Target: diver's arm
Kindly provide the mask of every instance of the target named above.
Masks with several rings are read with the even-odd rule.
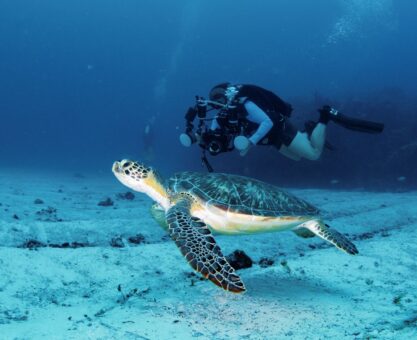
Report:
[[[273,122],[265,112],[261,108],[251,101],[246,101],[244,105],[245,108],[248,113],[247,119],[260,125],[255,132],[249,139],[252,144],[256,145],[261,139],[265,137],[268,132],[270,131],[273,126]]]

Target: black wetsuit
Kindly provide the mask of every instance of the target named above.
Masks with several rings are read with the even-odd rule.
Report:
[[[245,102],[250,101],[257,105],[272,121],[273,125],[269,132],[259,141],[258,145],[274,145],[279,149],[283,144],[287,146],[291,143],[297,133],[297,129],[290,123],[288,118],[290,117],[292,110],[292,106],[270,91],[255,85],[243,84],[236,86],[239,91],[234,100],[236,104],[236,112],[234,113],[239,119],[246,136],[252,135],[259,125],[251,121],[247,118],[249,115],[245,107]]]

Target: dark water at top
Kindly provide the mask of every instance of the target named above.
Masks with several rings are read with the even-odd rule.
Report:
[[[224,81],[254,83],[272,90],[294,105],[293,121],[300,127],[306,119],[317,119],[316,109],[325,102],[334,105],[350,114],[387,123],[384,135],[372,136],[351,132],[334,125],[329,126],[329,139],[337,150],[325,152],[319,162],[286,160],[274,150],[255,149],[245,158],[230,154],[211,159],[216,170],[248,174],[283,185],[326,186],[332,181],[346,187],[357,187],[410,189],[417,185],[417,100],[416,95],[417,61],[417,4],[410,0],[375,0],[223,1],[134,1],[57,1],[53,0],[21,1],[1,0],[0,5],[0,167],[45,168],[57,171],[64,169],[75,172],[108,171],[113,160],[125,157],[148,160],[167,174],[176,170],[203,170],[199,160],[200,152],[197,148],[183,149],[178,142],[178,134],[183,130],[185,110],[193,103],[195,94],[206,95],[212,85]],[[151,126],[150,134],[144,135],[146,125]]]

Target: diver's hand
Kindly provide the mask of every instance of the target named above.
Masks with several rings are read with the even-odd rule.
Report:
[[[249,139],[244,136],[237,136],[234,141],[234,145],[237,150],[239,150],[241,156],[245,156],[253,145],[253,144]]]
[[[247,156],[246,155],[249,151],[254,145],[251,141],[246,148],[240,151],[240,154],[243,158],[243,156]]]

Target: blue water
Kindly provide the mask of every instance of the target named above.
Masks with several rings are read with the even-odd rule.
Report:
[[[193,103],[195,94],[206,96],[212,85],[224,81],[254,83],[274,91],[294,106],[293,120],[300,128],[306,119],[317,119],[316,109],[325,102],[345,109],[350,114],[385,122],[387,127],[382,135],[372,136],[347,131],[335,125],[329,126],[329,140],[336,146],[336,151],[326,151],[318,162],[288,160],[273,150],[256,148],[245,159],[231,153],[210,160],[217,171],[249,174],[282,185],[327,186],[333,179],[347,187],[406,188],[416,187],[417,145],[416,91],[417,29],[417,4],[410,0],[370,0],[226,1],[161,1],[111,0],[69,1],[44,0],[22,1],[1,0],[0,5],[0,167],[44,168],[77,172],[109,171],[112,161],[124,157],[146,159],[166,173],[178,170],[204,170],[200,163],[200,150],[181,148],[177,138],[184,125],[184,112]],[[151,126],[150,134],[144,134],[146,125]]]
[[[0,0],[0,339],[90,338],[95,339],[207,339],[274,339],[358,338],[416,339],[417,286],[415,281],[417,164],[417,1],[411,0],[79,0]],[[149,213],[150,199],[139,193],[130,201],[126,188],[114,178],[110,168],[116,159],[131,158],[156,167],[166,177],[175,171],[193,170],[205,172],[199,147],[182,148],[178,138],[185,125],[184,114],[197,95],[206,96],[213,85],[226,81],[259,85],[275,92],[295,108],[290,120],[301,130],[306,120],[318,121],[317,109],[326,103],[353,117],[384,122],[385,132],[375,135],[350,131],[330,121],[327,136],[335,150],[325,150],[319,161],[292,161],[271,148],[254,146],[245,158],[234,152],[208,158],[216,171],[248,175],[282,187],[321,209],[326,222],[356,244],[360,254],[354,257],[339,252],[320,238],[302,240],[291,233],[250,235],[235,237],[214,235],[225,256],[242,249],[253,259],[253,267],[237,271],[248,288],[245,295],[229,295],[194,273],[163,230],[159,229]]]

